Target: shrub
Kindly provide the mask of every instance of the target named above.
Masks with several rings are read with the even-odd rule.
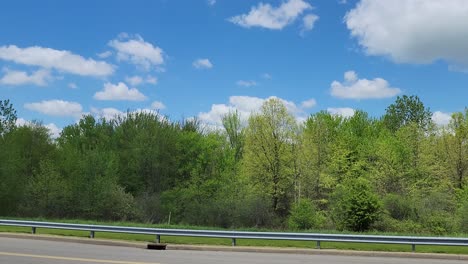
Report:
[[[371,190],[370,183],[366,180],[362,178],[358,178],[345,181],[343,184],[338,185],[333,194],[332,199],[332,217],[338,229],[341,230],[345,229],[355,231],[363,231],[368,230],[371,225],[379,218],[381,211],[381,202],[375,193]]]
[[[310,200],[304,199],[300,199],[299,202],[294,205],[291,210],[290,215],[288,219],[288,227],[294,230],[296,229],[303,230],[315,228],[320,228],[325,221],[325,217],[319,212],[318,212],[316,208]]]
[[[395,194],[389,194],[384,197],[383,202],[384,208],[389,214],[393,218],[398,220],[402,220],[413,219],[415,215],[415,209],[411,201],[407,198],[403,196]]]
[[[468,202],[466,202],[460,207],[459,211],[460,219],[460,230],[465,233],[468,233]]]

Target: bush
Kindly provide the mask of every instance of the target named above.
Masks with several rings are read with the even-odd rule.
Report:
[[[389,214],[393,218],[398,220],[402,220],[413,219],[415,215],[415,209],[411,201],[407,198],[403,196],[395,194],[387,194],[383,200],[384,208]]]
[[[381,212],[381,202],[377,196],[371,189],[370,184],[368,181],[362,178],[346,180],[344,183],[337,186],[332,196],[332,218],[339,230],[347,229],[353,231],[363,231],[368,230],[371,225],[377,220],[378,220]]]
[[[320,228],[325,221],[325,217],[319,212],[318,212],[316,208],[310,200],[304,199],[300,199],[299,202],[294,205],[291,210],[290,215],[288,219],[288,226],[290,229],[297,230],[295,229],[303,230],[315,228]]]
[[[460,219],[460,231],[462,231],[464,233],[468,233],[468,202],[466,202],[460,207],[459,211]]]

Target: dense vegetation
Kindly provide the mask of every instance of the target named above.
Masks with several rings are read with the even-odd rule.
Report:
[[[468,111],[453,114],[450,124],[445,127],[436,126],[431,119],[432,114],[416,96],[403,96],[396,99],[381,118],[371,118],[366,112],[358,111],[350,118],[335,116],[323,111],[311,115],[303,124],[299,124],[279,100],[270,99],[243,124],[238,113],[234,112],[223,117],[224,129],[214,130],[205,129],[196,119],[173,122],[155,113],[134,112],[111,120],[97,120],[92,116],[85,116],[77,123],[64,128],[59,138],[52,140],[47,129],[38,122],[22,126],[15,125],[16,113],[9,100],[0,101],[0,216],[7,216],[96,219],[101,220],[127,220],[154,223],[173,223],[225,227],[259,227],[301,229],[331,229],[361,231],[372,229],[383,231],[442,234],[468,231]]]

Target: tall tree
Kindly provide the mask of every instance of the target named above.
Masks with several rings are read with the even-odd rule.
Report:
[[[297,126],[294,117],[288,113],[286,108],[279,99],[270,99],[263,104],[260,114],[253,114],[249,119],[246,135],[246,142],[244,159],[245,171],[259,191],[266,194],[271,198],[273,211],[279,215],[284,215],[288,212],[289,206],[290,191],[292,186],[293,179],[292,170],[292,145],[296,139],[294,131]]]
[[[17,119],[16,111],[13,107],[9,100],[0,100],[0,136],[9,131],[15,126],[15,123]]]
[[[447,160],[453,180],[456,186],[460,189],[464,188],[466,179],[466,175],[468,174],[468,108],[466,108],[464,113],[460,112],[453,113],[452,118],[449,124],[449,131],[445,134],[444,139],[445,146],[447,155]]]
[[[387,107],[386,112],[383,118],[384,123],[388,129],[394,132],[398,130],[398,129],[411,123],[414,123],[419,128],[426,130],[430,127],[432,114],[428,107],[426,108],[418,96],[411,96],[403,95],[401,98],[399,95],[394,103]]]

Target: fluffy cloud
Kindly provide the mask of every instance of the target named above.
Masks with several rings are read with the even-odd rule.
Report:
[[[62,72],[85,76],[106,76],[111,75],[114,71],[113,66],[103,61],[96,61],[92,59],[86,59],[81,56],[74,54],[69,51],[62,50],[58,50],[36,46],[25,48],[20,48],[14,45],[7,46],[0,46],[0,59],[26,65],[42,67],[48,69],[55,69]]]
[[[438,125],[441,126],[443,126],[448,125],[451,119],[451,113],[446,113],[439,111],[437,111],[433,113],[432,118],[433,122]]]
[[[252,7],[249,13],[236,16],[229,18],[228,20],[233,23],[246,28],[255,27],[261,27],[273,30],[281,30],[286,26],[294,22],[305,10],[312,9],[312,6],[304,0],[289,0],[284,2],[278,7],[273,7],[269,4],[260,3],[256,6]]]
[[[98,53],[97,55],[99,58],[104,59],[109,57],[113,54],[112,53],[111,51],[104,51],[106,52]]]
[[[212,6],[216,4],[216,0],[207,0],[208,5]]]
[[[161,110],[166,108],[166,107],[162,102],[158,101],[154,101],[151,105],[151,108],[157,110]]]
[[[314,99],[311,99],[304,101],[301,103],[301,107],[305,109],[308,109],[314,107],[316,104],[316,100]]]
[[[49,130],[49,134],[50,134],[52,138],[57,138],[59,137],[62,130],[62,129],[58,127],[53,123],[48,123],[50,124],[43,125]]]
[[[156,83],[157,85],[157,78],[152,76],[148,76],[144,79],[143,77],[139,76],[133,76],[131,77],[126,77],[125,80],[128,83],[133,86],[137,86],[141,84],[147,83],[155,85]]]
[[[5,74],[0,80],[0,84],[6,85],[10,85],[14,86],[31,84],[41,86],[47,86],[47,81],[51,79],[50,71],[45,69],[40,69],[36,71],[29,75],[27,72],[21,71],[17,71],[6,69],[4,69]]]
[[[196,69],[210,69],[214,66],[213,65],[210,61],[211,60],[204,58],[206,59],[199,59],[195,60],[192,64]]]
[[[453,69],[468,69],[468,26],[468,6],[466,0],[394,0],[390,1],[368,0],[361,0],[356,7],[347,13],[345,21],[352,36],[356,37],[359,43],[368,55],[380,55],[390,57],[394,62],[424,64],[439,60],[444,60],[454,65]]]
[[[327,108],[327,112],[328,112],[333,115],[336,115],[341,116],[347,118],[347,117],[351,117],[354,115],[355,111],[354,109],[350,108]]]
[[[142,77],[138,76],[133,76],[131,77],[127,77],[126,76],[125,81],[128,83],[133,86],[137,86],[141,84],[144,81]]]
[[[44,101],[32,103],[26,103],[24,106],[26,109],[42,113],[47,115],[56,116],[69,116],[73,117],[78,118],[82,115],[82,107],[79,103],[60,100],[47,100],[49,101]]]
[[[267,98],[262,98],[247,96],[230,96],[228,104],[213,104],[209,112],[202,112],[198,114],[198,119],[207,124],[217,126],[219,127],[222,126],[222,117],[230,112],[233,112],[237,110],[243,122],[246,122],[251,114],[260,111],[263,104],[266,101],[273,98],[279,99],[286,107],[289,113],[293,115],[300,121],[305,119],[305,115],[304,108],[297,106],[294,102],[279,98],[275,96],[271,96]]]
[[[70,83],[69,82],[68,87],[72,89],[76,89],[79,87],[74,83]]]
[[[240,80],[235,83],[239,86],[248,87],[256,86],[258,84],[255,81],[251,80],[245,81],[247,80]]]
[[[62,129],[58,127],[54,123],[50,123],[43,126],[49,130],[49,133],[52,138],[57,138],[59,137],[62,130]],[[16,121],[16,126],[32,126],[35,124],[22,118],[18,118]]]
[[[309,31],[313,29],[316,22],[319,18],[317,15],[311,14],[309,14],[303,17],[303,27],[302,32]]]
[[[151,69],[152,66],[158,67],[164,63],[164,54],[162,49],[150,43],[145,41],[141,36],[137,35],[133,38],[131,38],[126,34],[120,34],[118,38],[110,41],[108,45],[116,50],[117,54],[117,58],[122,61],[128,61],[143,68],[147,70]]]
[[[114,108],[104,108],[100,109],[92,107],[91,109],[91,113],[96,116],[100,118],[105,118],[106,120],[110,120],[115,119],[115,118],[120,116],[124,116],[126,113]]]
[[[402,91],[398,88],[390,87],[389,83],[385,80],[381,78],[376,78],[372,80],[364,79],[358,79],[357,74],[353,71],[349,71],[344,74],[345,81],[342,83],[336,80],[332,82],[331,87],[331,95],[336,97],[350,99],[373,99],[393,97]]]
[[[119,84],[105,83],[104,86],[104,90],[95,93],[94,98],[98,100],[117,100],[138,101],[142,101],[147,99],[147,97],[141,93],[138,89],[134,88],[128,88],[126,84],[122,82],[117,83]]]

